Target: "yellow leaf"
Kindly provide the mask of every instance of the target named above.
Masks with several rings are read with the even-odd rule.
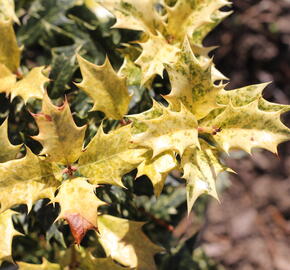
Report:
[[[0,246],[0,265],[1,267],[1,262],[6,261],[13,261],[11,256],[12,248],[12,243],[13,237],[20,234],[14,228],[12,220],[12,216],[17,213],[9,209],[4,212],[0,213],[0,233],[1,237]]]
[[[84,91],[93,99],[94,103],[92,110],[99,110],[105,113],[108,117],[119,120],[127,113],[129,104],[131,99],[126,84],[126,78],[120,76],[116,74],[109,61],[106,57],[105,63],[101,66],[94,65],[78,55],[77,56],[83,78],[83,82],[76,84],[78,87]]]
[[[39,264],[31,264],[23,262],[18,262],[19,270],[61,270],[61,269],[60,265],[53,263],[51,263],[44,258],[43,257],[43,261],[41,265]]]
[[[154,254],[155,254],[163,250],[151,242],[145,235],[142,230],[144,223],[131,221],[124,219],[111,216],[107,215],[99,216],[99,221],[98,221],[100,233],[100,237],[99,239],[107,255],[111,257],[118,262],[126,266],[133,267],[137,270],[155,270],[157,269],[154,262]]]
[[[230,103],[221,113],[212,118],[201,122],[201,126],[212,127],[216,127],[222,129],[213,137],[223,150],[227,152],[231,149],[237,148],[245,151],[251,153],[252,148],[258,147],[266,149],[274,153],[277,153],[277,145],[290,139],[290,130],[281,122],[280,117],[284,110],[274,111],[270,112],[264,111],[258,108],[259,104],[259,100],[256,100],[244,106],[235,107]],[[288,104],[288,110],[290,107]]]
[[[13,74],[4,64],[0,64],[0,93],[3,92],[7,94],[9,94],[11,89],[14,85],[16,82],[16,75]]]
[[[223,87],[215,85],[212,76],[212,62],[209,58],[206,63],[200,63],[193,53],[188,40],[186,39],[184,43],[183,50],[179,58],[175,65],[169,66],[165,69],[167,69],[172,87],[171,93],[165,97],[174,108],[178,108],[181,101],[194,115],[198,120],[204,117],[214,109],[220,107],[217,103],[217,96]]]
[[[2,125],[0,127],[0,150],[1,148],[0,155],[0,163],[5,162],[10,160],[16,158],[17,152],[18,154],[21,146],[16,146],[11,144],[8,138],[8,120],[6,119]]]
[[[142,72],[142,76],[141,85],[145,84],[147,81],[157,74],[163,77],[164,64],[168,64],[169,65],[176,62],[177,58],[177,53],[181,50],[176,47],[171,45],[162,37],[160,33],[157,35],[152,35],[151,33],[147,41],[143,43],[139,43],[143,50],[141,54],[135,63],[141,67]]]
[[[45,84],[50,80],[43,73],[47,71],[43,66],[39,67],[36,67],[31,70],[22,80],[20,80],[12,87],[11,92],[11,100],[16,96],[21,96],[26,104],[29,98],[33,98],[42,99],[45,93],[45,87],[44,89]]]
[[[174,153],[170,151],[160,154],[151,160],[151,155],[150,151],[147,155],[147,159],[142,162],[138,167],[138,173],[136,177],[141,177],[139,176],[145,175],[149,177],[153,185],[155,196],[159,196],[162,191],[164,184],[164,183],[169,172],[173,170],[177,165],[177,162]]]
[[[136,168],[140,162],[144,159],[141,155],[145,153],[146,149],[134,149],[130,148],[131,134],[130,125],[118,129],[108,134],[104,134],[102,127],[99,128],[97,133],[80,157],[79,162],[79,170],[84,176],[88,177],[90,182],[94,184],[110,184],[123,186],[121,179],[123,175]]]
[[[77,127],[72,117],[69,106],[66,100],[61,107],[57,107],[52,104],[46,92],[43,98],[42,111],[38,114],[34,114],[34,117],[39,128],[39,135],[32,137],[37,140],[43,145],[43,149],[40,154],[47,155],[47,160],[65,165],[70,165],[78,159],[81,153],[86,126],[81,127]]]
[[[61,211],[57,219],[64,219],[68,222],[69,226],[77,244],[79,244],[85,235],[87,230],[96,229],[97,231],[97,223],[98,207],[105,204],[105,203],[98,199],[94,192],[96,187],[90,184],[83,178],[76,178],[74,179],[65,181],[60,187],[58,193],[53,202],[59,202],[61,209]]]
[[[0,195],[1,211],[3,211],[18,204],[26,204],[29,210],[30,210],[34,202],[42,198],[53,198],[58,184],[54,176],[57,172],[57,168],[53,165],[33,154],[28,147],[26,150],[26,156],[20,159],[12,160],[4,163],[0,163]]]
[[[184,173],[182,178],[186,179],[187,200],[188,212],[190,212],[194,203],[199,196],[203,194],[208,194],[212,196],[218,200],[218,197],[215,184],[217,176],[220,172],[226,171],[227,169],[219,160],[218,155],[218,151],[201,140],[201,149],[193,148],[188,148],[185,152],[181,159],[181,164]]]
[[[185,149],[190,146],[199,146],[198,137],[198,133],[197,129],[198,125],[196,120],[192,113],[187,110],[182,104],[179,112],[175,112],[165,107],[163,108],[163,112],[162,116],[154,119],[146,120],[142,120],[143,116],[141,118],[140,123],[146,125],[146,129],[144,132],[133,135],[133,142],[138,145],[149,148],[153,150],[153,157],[155,157],[159,154],[163,152],[168,150],[172,150],[177,151],[181,156]]]
[[[19,24],[20,23],[17,16],[16,17],[15,11],[15,7],[14,0],[0,0],[0,20],[7,20],[11,19],[15,22]]]
[[[11,20],[5,21],[0,20],[0,38],[1,36],[0,43],[0,64],[4,64],[7,67],[14,73],[16,73],[18,68],[20,64],[20,50],[18,47],[16,38]]]

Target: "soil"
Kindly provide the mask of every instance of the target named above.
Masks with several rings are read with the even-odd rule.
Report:
[[[230,176],[231,184],[221,195],[221,203],[212,200],[208,206],[206,227],[202,236],[202,245],[207,255],[222,264],[225,269],[244,270],[290,270],[290,142],[279,145],[279,157],[269,152],[261,150],[255,150],[252,156],[238,152],[233,153],[239,158],[230,158],[226,161],[230,167],[238,173]],[[271,101],[290,105],[290,0],[267,0],[257,1],[235,0],[234,5],[234,13],[211,34],[206,41],[207,45],[220,45],[215,54],[215,64],[231,81],[227,89],[233,89],[249,84],[272,81],[271,85],[264,91],[264,97]],[[290,127],[290,117],[289,113],[283,116],[283,122]]]

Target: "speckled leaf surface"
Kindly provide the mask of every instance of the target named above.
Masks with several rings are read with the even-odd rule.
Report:
[[[153,157],[155,157],[159,154],[163,152],[168,150],[172,150],[176,151],[181,155],[187,147],[194,145],[199,146],[197,127],[198,127],[197,121],[193,115],[181,104],[179,112],[175,112],[165,107],[163,108],[163,112],[162,116],[154,119],[148,120],[139,120],[140,124],[144,124],[146,127],[146,131],[133,135],[133,142],[137,145],[149,148],[153,150]]]
[[[284,110],[269,112],[263,111],[258,108],[259,104],[259,100],[256,100],[244,106],[235,107],[230,103],[225,110],[214,118],[204,121],[202,124],[209,127],[216,127],[221,128],[221,131],[214,136],[215,139],[222,149],[227,152],[232,148],[238,148],[250,153],[252,148],[257,147],[263,148],[277,154],[277,145],[290,139],[290,130],[281,122],[280,117]]]
[[[33,264],[22,262],[18,262],[19,270],[59,270],[63,269],[58,264],[52,263],[48,261],[44,258],[42,264]]]
[[[123,265],[130,267],[132,267],[137,270],[156,270],[154,259],[154,255],[162,250],[158,245],[153,244],[143,232],[142,227],[145,223],[132,221],[107,215],[99,216],[100,241],[106,253],[106,254]]]
[[[198,120],[206,116],[211,111],[219,106],[217,103],[217,96],[222,89],[223,86],[216,86],[212,78],[212,62],[209,58],[206,63],[201,63],[195,56],[192,51],[188,40],[185,40],[182,53],[180,55],[179,60],[175,65],[166,67],[167,69],[172,87],[170,94],[164,97],[174,106],[178,108],[180,102],[184,104],[194,115]]]
[[[54,165],[33,154],[28,147],[26,150],[26,156],[20,159],[8,161],[4,163],[0,163],[0,195],[1,211],[3,211],[18,204],[26,204],[29,211],[31,208],[33,203],[39,199],[44,198],[53,198],[56,189],[58,184],[53,174],[57,174],[57,167]]]
[[[177,162],[174,154],[172,151],[168,151],[160,154],[154,158],[152,160],[151,157],[152,153],[148,152],[146,160],[143,161],[138,167],[138,173],[136,177],[138,177],[144,175],[148,176],[151,181],[153,185],[154,191],[155,196],[159,196],[162,191],[166,178],[169,172],[173,170],[177,165]]]
[[[217,176],[220,172],[228,170],[220,161],[218,155],[218,151],[203,141],[201,141],[201,149],[193,148],[188,148],[185,152],[181,159],[181,166],[183,170],[183,177],[186,181],[187,201],[188,211],[191,211],[193,205],[196,200],[200,195],[204,194],[208,194],[218,199],[216,188],[216,182]]]
[[[144,149],[135,149],[131,148],[131,126],[125,126],[107,134],[103,133],[102,127],[99,128],[97,133],[80,157],[79,162],[79,170],[84,176],[88,177],[90,182],[94,184],[110,184],[123,186],[121,179],[123,175],[136,168],[143,159],[142,154],[147,151]]]
[[[16,146],[11,144],[8,138],[8,120],[6,119],[0,127],[0,150],[1,148],[0,155],[0,163],[8,161],[12,159],[16,158],[16,156],[19,152],[21,146]]]
[[[114,70],[109,61],[107,57],[103,65],[99,66],[89,62],[80,56],[78,56],[78,60],[83,78],[82,82],[77,84],[78,87],[84,91],[93,99],[94,103],[92,110],[97,110],[101,111],[105,113],[107,117],[115,119],[122,119],[125,113],[127,113],[129,104],[131,99],[126,84],[126,78],[118,75]]]
[[[58,202],[60,205],[61,211],[57,219],[64,219],[68,222],[69,226],[77,244],[79,244],[85,235],[87,231],[93,229],[97,229],[97,223],[98,207],[105,204],[105,203],[98,199],[94,192],[96,186],[90,184],[83,178],[77,178],[65,181],[60,187],[57,195],[52,202]]]
[[[16,82],[16,75],[11,72],[4,64],[0,64],[0,93],[3,92],[7,94],[11,93],[10,92],[10,89],[13,87]]]
[[[22,97],[25,103],[31,98],[42,99],[45,93],[45,84],[50,80],[43,73],[47,71],[45,69],[42,65],[42,67],[36,67],[31,70],[22,80],[17,81],[15,85],[11,88],[11,100],[16,96],[18,96]]]
[[[13,27],[13,24],[11,20],[4,21],[0,20],[0,37],[6,37],[0,39],[0,64],[3,64],[8,68],[14,73],[16,73],[18,68],[20,64],[20,50],[18,46],[16,38]]]
[[[17,213],[11,210],[7,210],[1,213],[0,214],[0,233],[1,237],[0,246],[0,266],[3,261],[6,260],[12,261],[12,254],[11,256],[12,250],[12,245],[13,237],[20,234],[14,228],[12,220],[12,216]]]
[[[141,84],[144,84],[155,75],[159,75],[163,78],[163,71],[166,63],[167,65],[177,62],[177,54],[180,50],[176,47],[171,45],[158,33],[158,35],[154,35],[150,34],[148,40],[143,43],[139,43],[143,50],[141,54],[135,63],[141,67],[142,73],[142,79]]]
[[[33,115],[39,128],[39,135],[32,137],[41,143],[43,147],[41,154],[47,156],[47,160],[60,164],[69,165],[76,161],[81,154],[84,136],[86,127],[77,127],[74,121],[67,101],[65,100],[64,104],[60,107],[53,105],[47,94],[45,94],[43,100],[41,113]]]

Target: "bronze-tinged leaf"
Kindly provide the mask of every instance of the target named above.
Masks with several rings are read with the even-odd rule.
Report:
[[[77,244],[79,244],[85,235],[88,230],[95,229],[97,230],[97,225],[98,207],[105,204],[95,196],[94,190],[96,186],[90,184],[83,178],[76,178],[74,179],[65,181],[60,187],[58,193],[53,202],[59,202],[61,209],[61,211],[57,219],[65,219],[68,223],[70,227],[72,233]]]
[[[43,98],[42,109],[41,113],[33,115],[39,128],[39,135],[32,137],[43,145],[43,149],[40,154],[47,155],[47,160],[58,163],[58,164],[69,165],[76,161],[81,154],[83,142],[86,126],[81,127],[77,127],[74,121],[68,104],[66,100],[61,107],[53,106],[46,92]]]
[[[131,126],[128,125],[117,129],[106,135],[103,131],[102,126],[99,128],[97,133],[80,157],[79,162],[79,170],[81,174],[89,178],[90,182],[94,184],[109,184],[123,186],[122,181],[122,176],[134,169],[144,160],[143,154],[148,150],[144,149],[133,149],[131,141]]]
[[[80,67],[83,78],[83,82],[76,84],[80,89],[84,91],[93,99],[94,103],[92,110],[96,110],[101,111],[105,113],[107,117],[114,119],[120,120],[127,112],[131,97],[128,92],[126,84],[126,78],[118,75],[114,70],[110,63],[108,58],[106,58],[105,63],[100,66],[91,63],[78,55],[77,57]]]
[[[17,213],[13,211],[8,209],[0,214],[0,233],[1,237],[0,246],[0,266],[3,261],[13,261],[11,256],[12,250],[12,241],[14,236],[19,235],[21,234],[15,230],[13,224],[12,220],[12,216]]]
[[[162,248],[152,243],[142,231],[142,227],[145,223],[132,221],[107,215],[99,216],[99,222],[98,220],[100,234],[99,239],[107,255],[111,257],[118,262],[125,266],[132,267],[137,270],[156,270],[154,259],[155,254],[162,251]]]
[[[15,33],[13,28],[13,24],[11,20],[7,20],[7,21],[0,20],[0,38],[1,36],[0,43],[0,64],[4,64],[5,66],[11,70],[11,72],[16,73],[18,68],[20,64],[20,50],[17,44]],[[6,38],[1,38],[4,37]]]
[[[46,68],[42,66],[40,67],[36,67],[31,70],[30,71],[22,80],[17,81],[17,82],[11,89],[11,100],[15,99],[13,98],[17,96],[18,96],[22,97],[25,103],[31,98],[41,99],[44,97],[45,93],[45,85],[49,80],[49,78],[44,75],[48,70],[49,69],[44,69]]]
[[[8,120],[6,119],[2,125],[0,127],[0,147],[1,151],[0,152],[0,163],[8,161],[12,159],[15,159],[17,154],[18,154],[21,146],[20,145],[16,146],[11,144],[8,138]]]
[[[0,64],[0,93],[3,92],[7,94],[9,94],[12,88],[16,82],[16,75],[11,72],[4,64]]]
[[[42,264],[33,264],[22,262],[18,262],[19,270],[60,270],[62,269],[60,265],[53,263],[51,263],[44,258]]]
[[[52,164],[33,154],[29,148],[26,148],[26,156],[20,159],[12,160],[0,164],[0,194],[1,212],[18,204],[26,204],[29,210],[30,210],[34,202],[42,198],[53,198],[55,190],[57,189],[58,183],[55,176],[60,173],[58,167],[54,164]]]

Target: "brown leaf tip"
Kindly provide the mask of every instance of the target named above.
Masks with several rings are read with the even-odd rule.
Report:
[[[97,227],[92,224],[87,220],[79,214],[67,214],[65,217],[65,218],[68,223],[70,227],[71,232],[75,240],[76,244],[80,244],[83,238],[86,234],[88,230],[96,230],[98,231]]]

